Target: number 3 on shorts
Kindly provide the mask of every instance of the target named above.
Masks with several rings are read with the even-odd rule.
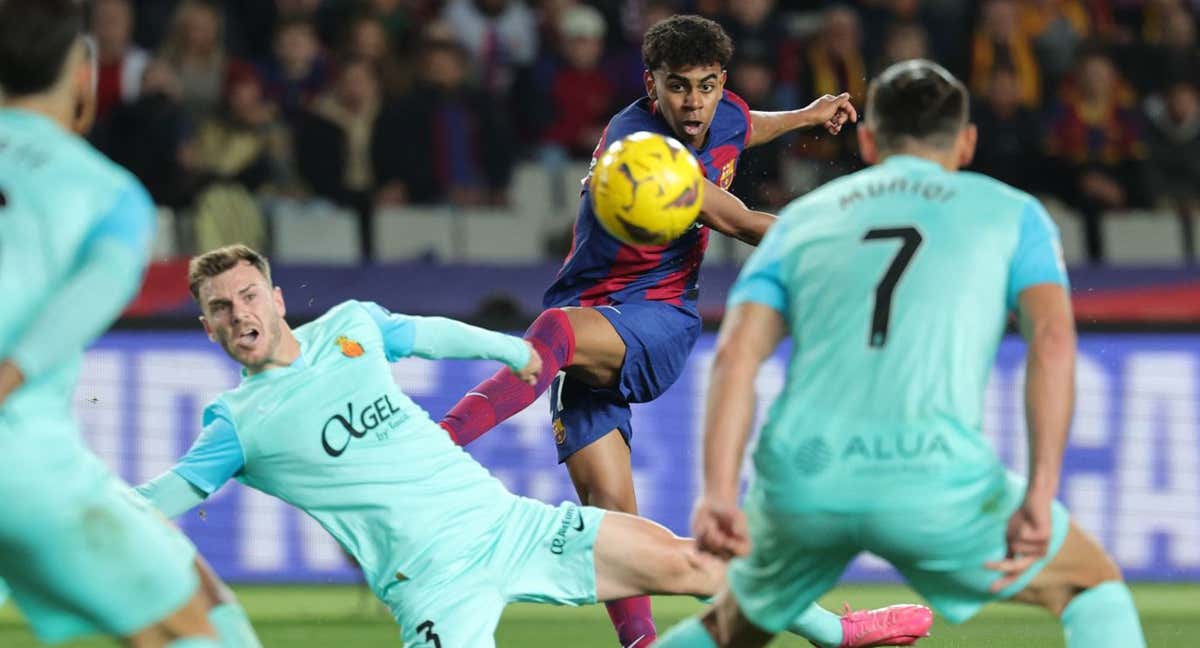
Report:
[[[434,628],[434,622],[427,620],[416,626],[416,632],[419,634],[424,633],[423,641],[430,644],[435,648],[442,648],[439,636],[433,632]]]

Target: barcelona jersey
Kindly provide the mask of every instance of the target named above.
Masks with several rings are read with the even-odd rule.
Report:
[[[570,252],[554,283],[544,296],[544,307],[613,305],[634,302],[663,302],[694,310],[697,296],[699,266],[708,243],[709,229],[698,223],[678,239],[664,246],[636,247],[624,243],[607,233],[600,224],[593,210],[588,189],[589,176],[585,179]],[[732,182],[738,157],[749,141],[751,130],[749,109],[744,101],[732,92],[725,91],[713,117],[705,144],[699,149],[688,147],[701,164],[708,179],[726,190]],[[643,97],[614,116],[607,126],[593,155],[592,167],[610,144],[636,132],[647,131],[674,137],[673,131],[649,98]]]

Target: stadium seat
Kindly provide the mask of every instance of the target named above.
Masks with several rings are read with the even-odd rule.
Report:
[[[1181,263],[1183,259],[1183,249],[1180,224],[1176,216],[1167,212],[1123,211],[1106,214],[1103,220],[1103,233],[1106,251],[1106,262],[1112,265],[1172,265]]]
[[[287,263],[311,263],[337,265],[354,265],[360,262],[360,236],[358,218],[352,211],[338,207],[324,201],[304,201],[282,200],[274,204],[270,210],[275,260]]]
[[[1072,267],[1085,264],[1087,259],[1085,234],[1083,225],[1078,216],[1061,202],[1051,198],[1040,197],[1059,230],[1063,249],[1064,259],[1068,267]]]
[[[541,215],[514,209],[465,209],[453,214],[457,229],[461,234],[461,245],[457,246],[455,258],[466,261],[489,263],[528,263],[538,261],[541,257],[543,237],[543,219]]]
[[[380,262],[409,260],[427,257],[432,257],[442,260],[454,259],[456,230],[451,208],[428,206],[407,206],[379,209],[374,213],[375,243],[375,256]]]
[[[155,235],[151,248],[151,258],[155,260],[169,259],[178,255],[180,246],[178,245],[175,213],[171,208],[164,206],[158,206],[156,212],[156,226]]]

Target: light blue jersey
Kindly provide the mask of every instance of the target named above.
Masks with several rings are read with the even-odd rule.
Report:
[[[830,183],[789,205],[746,265],[732,291],[729,305],[752,302],[768,305],[783,314],[794,341],[785,388],[771,408],[754,456],[757,473],[751,495],[773,510],[850,512],[954,502],[1001,490],[1005,472],[981,431],[985,385],[1008,317],[1022,290],[1040,283],[1067,284],[1056,228],[1036,198],[979,174],[948,171],[922,158],[898,155],[879,165]]]
[[[15,363],[25,382],[0,404],[0,576],[12,589],[12,596],[41,641],[54,642],[97,632],[125,637],[160,620],[184,604],[196,591],[197,579],[191,565],[195,551],[162,517],[130,496],[128,488],[83,444],[69,405],[85,348],[110,325],[136,292],[146,264],[154,220],[154,205],[135,178],[53,121],[23,110],[0,109],[0,297],[0,359]]]
[[[302,354],[292,365],[245,376],[240,386],[218,397],[204,412],[204,430],[192,448],[172,470],[207,495],[232,478],[296,506],[313,517],[358,560],[371,585],[381,596],[397,582],[397,573],[413,579],[425,574],[433,556],[448,538],[482,537],[511,506],[513,498],[484,468],[451,441],[447,433],[395,385],[389,362],[421,352],[422,332],[452,326],[462,327],[459,337],[486,336],[480,345],[514,368],[522,368],[529,358],[528,347],[521,339],[485,331],[440,318],[420,318],[388,313],[375,304],[349,301],[335,307],[320,318],[294,330]],[[140,490],[169,515],[180,513],[151,487]]]
[[[16,418],[65,422],[84,349],[111,324],[137,290],[148,259],[148,249],[154,226],[154,206],[135,177],[94,150],[90,145],[43,116],[21,110],[4,109],[0,111],[0,291],[5,305],[0,311],[0,359],[13,359],[25,375],[25,384],[2,404],[1,428]]]

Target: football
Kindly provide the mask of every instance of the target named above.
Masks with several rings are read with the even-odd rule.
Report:
[[[594,212],[604,229],[617,239],[634,246],[662,246],[679,237],[692,226],[699,214],[704,190],[704,175],[698,161],[681,143],[670,137],[644,131],[629,135],[610,145],[598,160],[592,172],[589,187]]]

